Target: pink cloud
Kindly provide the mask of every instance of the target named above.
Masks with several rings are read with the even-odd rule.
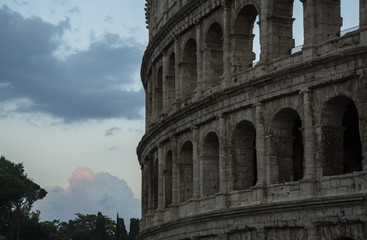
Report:
[[[69,180],[69,181],[71,188],[76,188],[80,186],[81,185],[93,182],[95,180],[96,176],[100,175],[100,173],[94,173],[92,169],[79,167],[72,173],[72,176]]]
[[[63,221],[67,221],[75,218],[75,213],[94,214],[101,212],[113,219],[116,217],[117,212],[128,221],[128,219],[140,217],[140,204],[139,200],[135,198],[130,188],[124,180],[105,172],[95,172],[91,169],[83,167],[79,167],[73,171],[72,175],[69,179],[69,186],[65,188],[59,186],[55,186],[45,189],[49,192],[45,198],[36,202],[34,206],[34,210],[38,208],[41,212],[41,219],[50,221],[54,219],[59,219]]]

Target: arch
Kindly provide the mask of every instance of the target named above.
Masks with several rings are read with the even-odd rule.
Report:
[[[180,189],[179,188],[180,197],[180,202],[184,202],[187,201],[192,198],[193,194],[193,146],[192,142],[188,141],[183,144],[183,145],[181,149],[179,167],[179,177],[180,185],[179,183]]]
[[[234,130],[232,138],[232,167],[233,189],[236,190],[240,190],[247,189],[256,184],[257,178],[257,170],[256,147],[256,131],[254,126],[251,122],[247,121],[243,121],[238,124]]]
[[[219,183],[220,179],[219,174],[219,140],[216,133],[211,132],[206,135],[203,143],[202,152],[200,159],[201,166],[201,170],[202,182],[201,180],[202,187],[201,189],[202,193],[202,197],[215,194],[215,193],[219,192]]]
[[[241,9],[237,15],[234,23],[234,27],[233,34],[231,38],[231,44],[233,57],[232,58],[232,64],[235,71],[248,68],[253,66],[253,63],[256,58],[256,54],[253,52],[254,42],[254,36],[253,31],[255,22],[258,17],[258,12],[255,6],[251,5],[246,5]]]
[[[324,159],[323,168],[323,175],[327,176],[343,174],[362,170],[362,148],[359,130],[359,113],[353,100],[343,95],[338,96],[333,98],[328,101],[323,109],[322,116],[322,131],[323,161]]]
[[[164,174],[165,178],[165,208],[169,207],[169,206],[172,202],[172,187],[173,187],[172,183],[172,179],[173,161],[173,155],[171,150],[169,151],[168,151],[166,155],[165,168]]]
[[[193,93],[197,86],[197,46],[196,41],[192,38],[186,42],[183,53],[182,68],[182,80],[181,85],[182,95],[184,99],[192,96]]]
[[[209,28],[206,36],[204,56],[204,80],[208,87],[216,84],[220,82],[220,78],[223,74],[223,33],[221,25],[217,22],[214,22]]]
[[[175,54],[176,53],[172,52],[169,59],[169,64],[167,80],[167,89],[166,87],[167,95],[167,101],[168,105],[171,105],[175,100],[175,77],[176,79],[175,72]]]
[[[154,162],[152,177],[153,189],[153,209],[157,209],[158,207],[158,160],[157,158]]]
[[[303,150],[302,123],[299,114],[294,109],[286,108],[277,113],[272,120],[271,129],[270,150],[273,161],[272,161],[275,166],[274,172],[278,169],[277,174],[273,176],[273,182],[287,182],[299,180],[303,178]]]
[[[159,119],[163,109],[163,88],[162,90],[163,82],[163,70],[162,66],[158,68],[156,82],[155,89],[156,107],[156,117],[157,121]]]
[[[350,31],[352,31],[357,30],[357,29],[359,25],[360,17],[359,19],[360,13],[360,0],[342,0],[340,1],[341,19],[342,17],[341,35],[342,35]],[[354,14],[349,14],[352,13]]]

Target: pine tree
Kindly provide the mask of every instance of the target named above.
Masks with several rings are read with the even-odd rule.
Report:
[[[119,214],[117,213],[116,223],[115,236],[115,240],[128,240],[128,236],[125,224],[124,225],[124,220],[123,218],[119,218]]]

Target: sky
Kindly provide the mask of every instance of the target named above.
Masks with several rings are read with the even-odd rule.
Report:
[[[111,218],[115,218],[117,212],[126,219],[133,217],[140,217],[141,181],[140,169],[136,154],[136,147],[144,132],[144,93],[139,75],[142,56],[148,41],[148,35],[145,23],[144,0],[0,0],[0,154],[14,162],[24,164],[25,170],[32,179],[48,191],[46,198],[36,203],[35,208],[40,209],[42,220],[60,219],[65,220],[72,219],[75,213],[96,213],[100,211]],[[342,0],[343,29],[358,25],[358,0]],[[296,46],[302,45],[302,22],[299,17],[301,6],[300,1],[295,1],[295,13],[294,34]],[[259,40],[255,38],[254,52],[259,48],[256,44]]]
[[[46,198],[36,203],[35,208],[41,209],[41,219],[46,220],[58,219],[65,220],[74,218],[74,213],[95,213],[100,212],[114,218],[117,212],[127,219],[140,216],[140,169],[136,154],[136,147],[144,132],[144,94],[139,75],[142,56],[147,44],[148,35],[145,22],[144,0],[17,0],[0,0],[0,155],[4,155],[10,161],[23,163],[28,176],[48,191]]]

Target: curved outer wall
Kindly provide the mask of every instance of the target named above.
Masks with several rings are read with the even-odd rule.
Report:
[[[150,40],[142,62],[141,75],[146,94],[146,132],[138,146],[137,151],[142,171],[142,218],[139,239],[203,239],[207,240],[272,239],[364,239],[367,234],[367,7],[367,0],[360,0],[359,26],[346,33],[341,31],[340,0],[303,0],[304,44],[297,51],[292,34],[293,19],[293,1],[283,0],[147,0],[146,14]],[[260,37],[261,55],[257,64],[253,50],[255,34]],[[259,32],[254,31],[255,24],[259,25]]]

